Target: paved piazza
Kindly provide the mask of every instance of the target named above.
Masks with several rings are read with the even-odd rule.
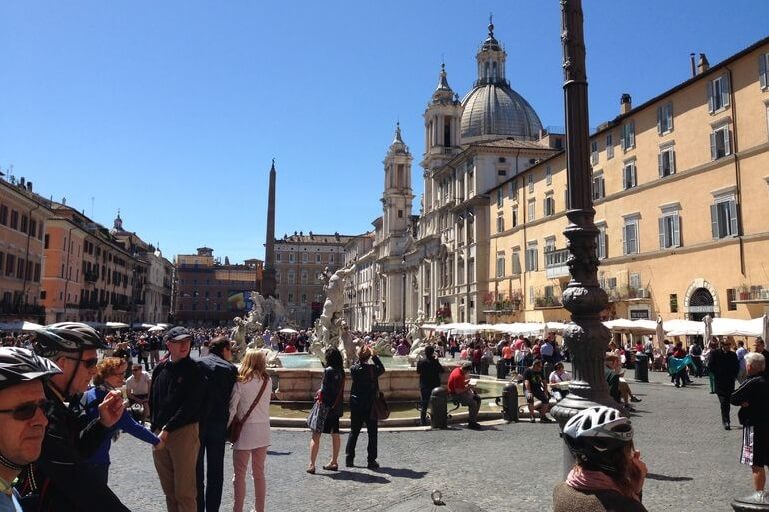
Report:
[[[376,472],[360,468],[332,473],[319,469],[315,476],[304,472],[308,459],[309,432],[273,430],[272,444],[267,461],[268,511],[387,511],[405,502],[426,496],[434,489],[441,490],[448,505],[455,499],[473,502],[486,511],[529,510],[550,510],[552,489],[561,478],[563,447],[554,425],[533,424],[523,421],[517,424],[494,424],[481,433],[456,427],[446,431],[380,432],[379,446],[381,469]],[[727,511],[731,498],[751,492],[749,468],[737,464],[742,432],[738,425],[728,432],[721,427],[717,399],[708,393],[706,379],[695,379],[695,386],[675,389],[663,373],[651,373],[651,383],[631,383],[634,393],[643,399],[633,420],[636,431],[636,443],[649,467],[650,474],[644,489],[644,503],[650,511]],[[149,446],[123,434],[112,448],[111,485],[132,511],[165,511],[163,496],[153,466]],[[222,511],[230,510],[232,497],[230,458],[228,450]],[[331,438],[323,436],[318,467],[327,462]],[[358,462],[365,462],[366,434],[360,434]],[[733,408],[733,424],[737,425],[736,412]]]

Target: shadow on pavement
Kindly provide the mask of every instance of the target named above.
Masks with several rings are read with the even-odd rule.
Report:
[[[288,451],[274,451],[268,450],[266,455],[279,456],[285,456],[290,455],[294,452]]]
[[[334,473],[318,473],[318,475],[327,477],[334,480],[345,480],[363,483],[367,483],[386,484],[391,482],[389,479],[368,473],[363,473],[341,470]]]
[[[383,473],[388,475],[392,477],[414,479],[420,479],[424,477],[428,472],[424,471],[416,471],[406,468],[397,468],[379,467],[381,468],[371,470],[372,472],[379,473]]]
[[[648,479],[662,481],[680,482],[681,481],[691,481],[694,479],[690,477],[684,477],[670,476],[651,473],[648,473],[646,477]]]

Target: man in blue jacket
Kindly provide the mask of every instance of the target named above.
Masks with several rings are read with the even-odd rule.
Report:
[[[229,417],[229,401],[237,376],[237,368],[230,362],[232,358],[231,341],[225,336],[219,336],[209,342],[209,354],[197,362],[205,378],[205,388],[199,426],[200,445],[197,462],[197,511],[218,512],[221,503],[224,469],[224,460],[227,425]],[[204,485],[204,457],[206,461],[206,481]]]

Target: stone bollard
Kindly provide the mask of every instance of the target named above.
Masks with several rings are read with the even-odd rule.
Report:
[[[496,364],[496,378],[502,380],[506,378],[507,374],[507,370],[506,360],[500,358]]]
[[[519,421],[518,406],[518,391],[516,383],[510,383],[503,388],[502,398],[503,416],[504,420],[509,423]]]
[[[442,429],[448,429],[447,399],[448,393],[445,388],[440,386],[433,389],[429,400],[430,414],[430,422],[431,428]]]

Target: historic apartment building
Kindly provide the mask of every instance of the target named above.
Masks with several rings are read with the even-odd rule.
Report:
[[[705,315],[752,319],[769,310],[769,215],[769,39],[765,39],[710,68],[703,54],[688,80],[633,109],[629,95],[622,95],[620,116],[600,127],[591,137],[592,188],[598,229],[597,254],[600,259],[599,280],[612,301],[606,316],[632,318],[676,318],[699,319]],[[570,314],[560,306],[561,291],[570,279],[567,265],[565,201],[566,178],[565,155],[559,152],[492,189],[486,210],[491,220],[491,256],[488,261],[490,288],[484,304],[487,321],[566,319]]]
[[[358,236],[335,234],[295,233],[274,241],[275,273],[276,290],[275,297],[281,301],[285,307],[288,319],[296,325],[304,328],[311,327],[322,312],[325,297],[323,273],[327,271],[332,273],[345,264],[344,246]]]
[[[201,325],[223,325],[229,323],[234,317],[246,315],[251,307],[250,292],[261,292],[263,264],[262,260],[252,259],[247,260],[242,264],[231,264],[226,257],[223,264],[220,259],[213,256],[213,249],[207,247],[197,248],[197,253],[193,255],[176,255],[173,297],[173,320],[177,323]]]
[[[46,222],[51,216],[49,202],[33,192],[33,184],[23,178],[10,182],[0,178],[0,322],[18,320],[29,320],[36,323],[45,322],[45,313],[41,298],[41,277],[44,254],[43,244]]]
[[[706,314],[744,318],[758,317],[769,307],[769,271],[765,262],[769,247],[769,221],[766,206],[769,195],[769,42],[768,38],[712,67],[702,55],[689,80],[634,108],[629,95],[622,95],[620,116],[601,126],[591,137],[592,180],[598,230],[599,277],[612,302],[605,316],[637,318],[700,318]],[[569,314],[560,304],[562,289],[569,280],[566,245],[566,176],[563,134],[548,133],[527,101],[510,88],[505,69],[506,55],[490,28],[476,56],[478,76],[471,91],[460,101],[449,85],[445,68],[425,111],[424,191],[421,215],[410,219],[410,228],[388,236],[384,223],[392,191],[386,181],[382,217],[374,221],[376,236],[370,254],[357,257],[372,264],[368,277],[360,273],[348,287],[346,317],[358,329],[412,319],[421,311],[429,321],[482,322],[568,320]],[[385,162],[385,177],[389,179],[392,158],[399,154],[410,181],[411,158],[398,130]],[[371,292],[373,300],[358,299]],[[350,244],[350,254],[361,249]]]

